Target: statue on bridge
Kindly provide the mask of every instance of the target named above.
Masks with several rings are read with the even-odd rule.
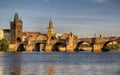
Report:
[[[53,36],[49,33],[48,32],[47,38],[47,42],[45,47],[45,51],[48,52],[52,52],[52,47],[50,43],[51,39],[51,36]]]
[[[48,46],[50,44],[51,36],[53,35],[49,34],[47,36],[47,42]]]
[[[73,39],[74,37],[72,32],[69,34],[69,38],[68,43],[69,44],[73,45]]]
[[[67,51],[69,52],[73,52],[74,50],[73,42],[74,38],[74,36],[72,32],[69,34],[69,37],[67,47]]]

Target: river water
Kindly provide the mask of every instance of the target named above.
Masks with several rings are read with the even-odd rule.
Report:
[[[0,54],[0,75],[120,75],[120,51],[115,51],[111,52],[100,53],[84,52],[75,52],[71,53],[61,52],[53,52],[49,53],[43,52],[39,53],[41,52],[4,52],[6,53],[2,52]]]

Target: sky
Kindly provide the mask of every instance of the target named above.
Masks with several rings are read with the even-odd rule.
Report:
[[[23,23],[23,31],[33,31],[37,32],[46,33],[46,29],[48,26],[50,18],[52,18],[54,28],[56,33],[68,33],[72,32],[76,35],[82,37],[93,37],[95,33],[98,37],[101,33],[102,36],[120,36],[120,0],[0,0],[0,29],[3,29],[10,28],[10,21],[13,21],[14,16],[15,12],[18,12],[20,18],[22,19]]]

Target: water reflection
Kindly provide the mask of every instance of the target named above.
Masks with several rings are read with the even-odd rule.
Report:
[[[46,71],[47,75],[53,75],[54,73],[54,65],[50,64],[49,65],[48,64],[46,68],[48,69]]]
[[[3,63],[4,61],[3,56],[4,56],[3,52],[0,52],[0,75],[3,75],[3,69],[4,71]]]
[[[110,65],[105,66],[103,65],[104,66],[100,65],[90,65],[92,66],[86,65],[59,65],[47,64],[49,65],[44,66],[46,65],[40,65],[41,69],[37,67],[29,68],[28,67],[25,71],[25,65],[22,70],[21,68],[22,72],[21,75],[115,75],[114,74],[116,75],[120,73],[118,67],[118,65],[112,65],[110,68]],[[18,72],[20,71],[16,71],[16,70],[13,72]],[[17,73],[16,75],[20,75],[20,74]],[[15,68],[13,69],[17,69],[19,68]]]
[[[112,53],[107,53],[97,54],[92,53],[92,54],[88,52],[89,53],[41,53],[37,52],[29,53],[22,52],[20,53],[0,53],[0,75],[119,75],[120,73],[120,57],[119,53],[115,53],[115,52],[111,54]]]
[[[8,75],[21,75],[21,70],[20,66],[13,66],[9,68],[10,74]]]
[[[4,61],[3,64],[4,62],[3,68],[4,66],[4,70],[3,75],[21,75],[21,65],[20,67],[21,61],[21,55],[18,53],[13,53],[9,52],[11,53],[4,53],[4,58],[3,56]]]

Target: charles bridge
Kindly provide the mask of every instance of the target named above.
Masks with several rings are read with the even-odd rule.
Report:
[[[47,40],[37,41],[33,44],[31,45],[29,45],[25,43],[21,42],[22,43],[16,43],[18,44],[14,45],[14,49],[11,50],[14,51],[23,51],[30,52],[34,51],[47,52],[71,52],[80,51],[79,49],[80,45],[84,43],[88,43],[89,44],[91,48],[91,52],[103,52],[108,51],[105,47],[110,43],[111,43],[115,42],[120,43],[120,42],[119,38],[115,37],[111,37],[97,38],[99,37],[93,38],[87,38],[75,39],[73,34],[71,33],[70,32],[69,37],[68,39],[59,39],[53,40],[49,39],[52,37],[50,36],[49,35]]]
[[[97,38],[99,37],[89,38],[79,38],[81,39],[75,38],[75,36],[71,33],[67,35],[67,38],[63,39],[51,39],[53,35],[54,37],[55,31],[55,27],[54,29],[53,24],[51,18],[49,22],[49,27],[47,27],[47,30],[46,39],[42,40],[37,40],[33,43],[35,44],[30,44],[26,43],[23,41],[21,41],[23,32],[22,33],[23,29],[22,31],[23,25],[23,21],[19,18],[18,13],[15,13],[14,18],[14,20],[10,22],[10,46],[9,51],[26,51],[30,52],[34,51],[38,51],[43,52],[41,51],[48,52],[58,52],[60,51],[65,52],[69,52],[80,51],[79,47],[80,47],[81,44],[86,43],[90,45],[92,53],[93,52],[101,52],[108,51],[105,47],[110,43],[119,42],[120,44],[120,38],[114,37],[109,37],[105,38],[101,37]],[[37,37],[35,35],[31,35],[35,37]],[[28,37],[27,35],[26,37]]]

